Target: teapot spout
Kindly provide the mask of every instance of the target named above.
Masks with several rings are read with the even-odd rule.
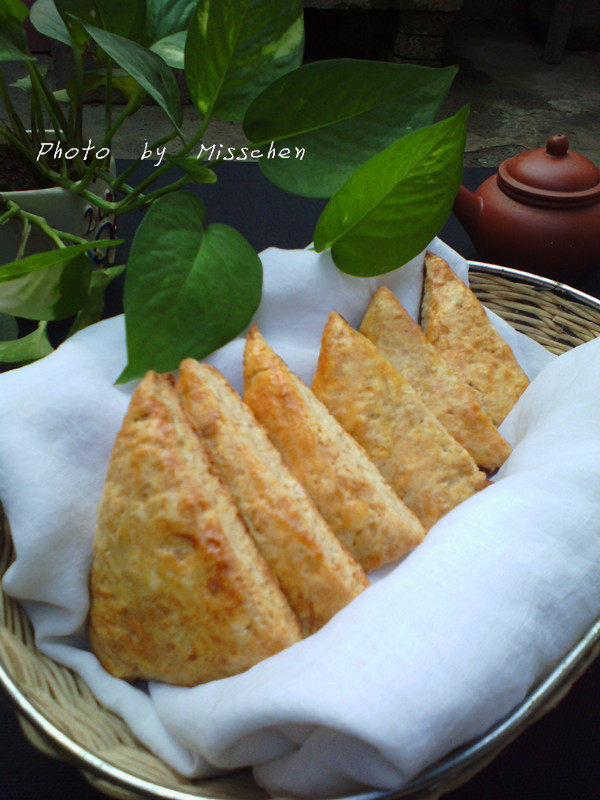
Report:
[[[470,192],[465,186],[461,185],[455,199],[453,209],[456,216],[468,234],[472,236],[477,227],[483,204],[482,198],[479,197]]]

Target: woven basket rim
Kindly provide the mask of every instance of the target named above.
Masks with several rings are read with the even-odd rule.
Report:
[[[598,619],[544,680],[506,717],[494,725],[488,733],[472,743],[467,743],[446,756],[400,790],[385,792],[376,791],[334,798],[329,800],[391,800],[395,798],[410,800],[422,797],[423,791],[434,786],[440,787],[473,765],[507,746],[528,727],[559,702],[600,653],[600,619]],[[19,712],[40,732],[51,739],[53,745],[79,767],[113,783],[120,788],[133,790],[145,797],[166,800],[202,800],[204,795],[194,795],[154,784],[108,763],[64,734],[51,722],[25,697],[0,662],[0,684]]]
[[[400,790],[367,792],[343,797],[336,800],[390,800],[394,798],[413,800],[423,797],[423,791],[448,791],[454,782],[458,785],[463,782],[460,777],[467,773],[474,774],[482,762],[488,762],[530,725],[540,718],[566,695],[573,684],[600,653],[600,617],[552,670],[508,715],[490,728],[488,732],[472,742],[466,743],[431,766]],[[88,773],[108,781],[116,787],[135,792],[142,797],[167,800],[214,800],[206,795],[193,794],[153,783],[108,762],[61,731],[55,724],[45,717],[25,695],[0,661],[0,686],[19,712],[66,757],[76,766]],[[600,313],[600,301],[592,296],[559,282],[523,271],[478,261],[469,261],[469,271],[476,275],[506,278],[510,282],[540,288]],[[0,513],[0,525],[5,535],[9,532],[2,522]]]
[[[470,274],[472,271],[511,279],[518,283],[524,283],[531,286],[539,286],[565,299],[574,300],[593,309],[600,312],[600,299],[561,282],[531,273],[513,268],[505,267],[485,262],[468,260]]]

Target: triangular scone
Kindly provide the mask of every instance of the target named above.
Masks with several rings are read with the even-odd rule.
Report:
[[[279,453],[248,407],[221,374],[212,366],[189,359],[181,363],[177,388],[204,446],[230,489],[258,547],[279,583],[301,625],[304,634],[308,635],[319,629],[337,612],[370,584],[362,569],[329,528],[302,486],[286,467]]]
[[[441,353],[449,366],[468,386],[475,390],[485,411],[496,426],[501,423],[528,385],[529,380],[518,364],[510,348],[493,328],[482,305],[473,293],[455,274],[444,260],[428,252],[425,259],[425,278],[421,313],[423,328],[428,339]]]
[[[317,370],[313,382],[313,391],[342,425],[364,448],[391,486],[427,528],[431,527],[439,518],[487,484],[486,480],[467,451],[456,442],[428,409],[412,387],[367,338],[353,329],[334,311],[329,317],[323,335]]]
[[[172,384],[167,379],[149,371],[133,394],[123,425],[116,438],[99,507],[91,579],[90,640],[93,650],[110,674],[127,679],[147,679],[188,686],[236,674],[301,639],[301,632],[291,609],[248,532],[231,495],[211,465]]]
[[[425,532],[415,515],[400,501],[363,450],[344,430],[315,396],[288,368],[266,343],[254,325],[248,333],[244,357],[245,399],[281,454],[288,467],[304,486],[330,527],[365,570],[369,571],[403,556],[421,541]]]
[[[375,294],[360,325],[360,332],[368,338],[415,389],[425,404],[447,430],[470,454],[479,466],[489,471],[498,469],[510,453],[510,446],[499,433],[483,410],[476,395],[448,368],[443,357],[427,339],[421,327],[414,322],[393,294],[383,286]]]

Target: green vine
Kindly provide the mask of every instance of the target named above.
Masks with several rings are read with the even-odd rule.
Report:
[[[162,328],[146,318],[150,308],[168,308],[173,301],[164,286],[180,284],[190,297],[177,296],[186,310],[177,321],[177,331],[188,344],[187,355],[200,357],[238,333],[260,303],[260,262],[240,234],[226,226],[205,226],[205,204],[181,190],[196,182],[214,183],[219,175],[212,168],[246,155],[245,147],[231,148],[214,159],[205,146],[194,156],[214,118],[241,123],[252,151],[279,145],[278,157],[258,159],[260,170],[281,189],[307,197],[330,198],[315,231],[315,248],[329,248],[338,268],[354,275],[375,275],[394,269],[424,249],[448,214],[460,180],[467,110],[434,125],[435,117],[457,71],[452,67],[441,69],[346,59],[302,64],[304,35],[301,0],[198,0],[196,5],[163,0],[160,19],[146,0],[129,0],[118,15],[109,0],[34,2],[32,22],[71,49],[75,73],[67,85],[54,92],[29,49],[23,27],[29,11],[21,0],[0,5],[0,61],[20,61],[25,75],[15,86],[29,94],[28,129],[16,110],[9,89],[0,73],[0,100],[4,107],[0,136],[43,181],[81,198],[106,216],[145,210],[153,226],[134,239],[127,269],[124,300],[129,362],[125,374],[130,378],[155,365],[158,351],[180,355],[167,323]],[[0,201],[0,228],[18,223],[21,232],[14,260],[0,267],[0,314],[14,307],[15,287],[3,297],[3,285],[16,275],[24,288],[21,309],[35,318],[28,306],[27,276],[41,270],[64,296],[40,318],[39,334],[23,346],[14,341],[14,363],[48,354],[46,323],[62,313],[76,314],[72,332],[101,318],[104,288],[123,268],[93,272],[85,249],[110,246],[105,240],[93,242],[58,229],[8,198]],[[139,181],[134,180],[145,161],[140,154],[119,176],[111,172],[109,159],[124,123],[137,113],[147,95],[161,108],[168,127],[149,147],[152,153],[171,144],[172,155]],[[89,91],[104,90],[104,133],[94,155],[86,151],[84,104]],[[194,132],[185,137],[176,71],[182,69],[198,121]],[[27,255],[31,229],[38,228],[54,248],[45,254]],[[180,271],[177,282],[147,276],[158,262],[162,270]],[[43,152],[49,124],[59,152]],[[98,180],[111,191],[111,200],[93,190]],[[1,356],[10,360],[11,343],[2,343]],[[125,98],[116,114],[114,100],[118,92]],[[162,230],[178,232],[159,242]],[[171,170],[175,173],[165,185],[157,186]],[[191,260],[182,259],[182,252],[196,253]],[[225,287],[235,295],[224,302]],[[172,216],[176,208],[185,225]]]

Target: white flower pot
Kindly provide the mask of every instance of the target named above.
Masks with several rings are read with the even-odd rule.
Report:
[[[60,187],[1,192],[3,199],[14,201],[26,211],[44,217],[53,228],[89,239],[116,239],[116,222],[115,215],[106,213],[91,204],[85,199]],[[22,227],[19,221],[13,218],[0,228],[0,265],[15,260],[21,238]],[[32,225],[25,249],[24,256],[53,249],[55,245],[38,226]],[[94,249],[91,254],[94,264],[105,266],[114,262],[115,248]],[[110,188],[104,180],[99,179],[89,185],[88,189],[103,199],[113,200]],[[111,159],[110,171],[115,173],[115,161]]]

